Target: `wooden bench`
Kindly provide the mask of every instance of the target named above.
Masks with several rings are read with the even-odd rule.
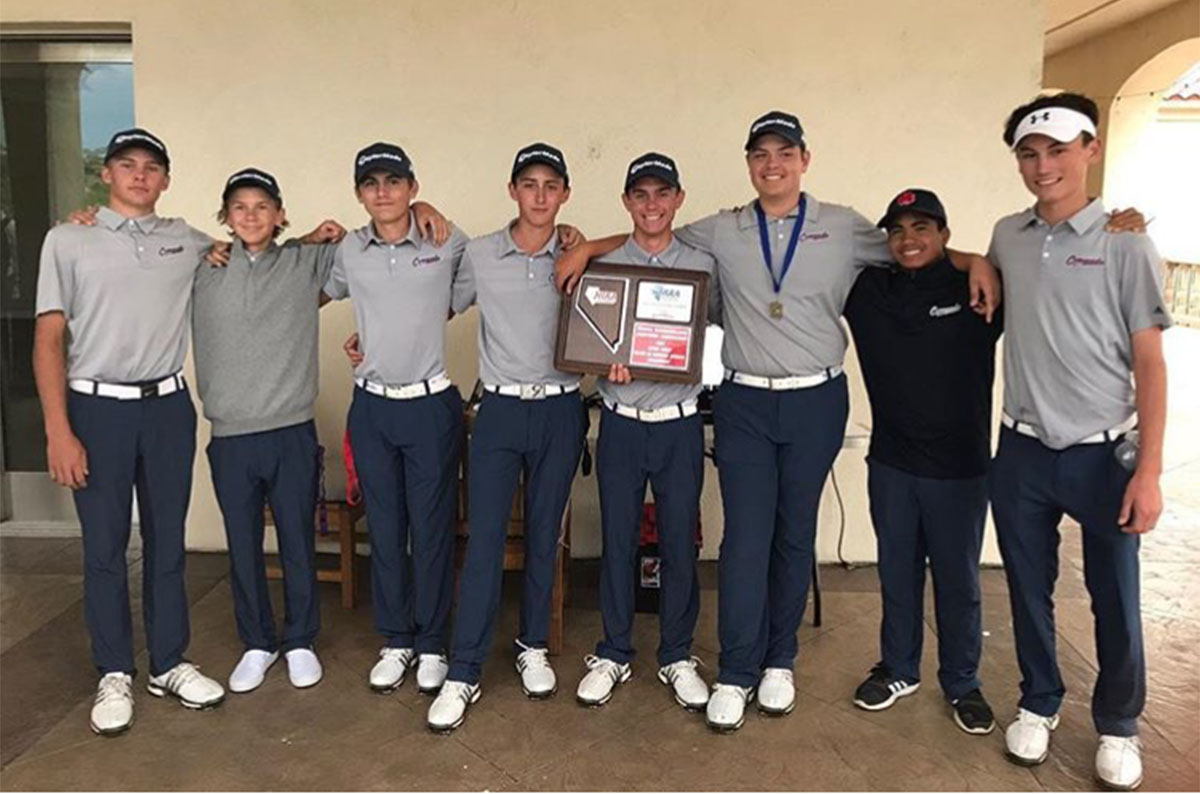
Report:
[[[558,552],[555,564],[548,646],[551,654],[558,655],[562,650],[564,626],[564,609],[568,601],[568,579],[571,520],[571,505],[569,499],[561,521]],[[455,590],[457,594],[469,533],[468,507],[469,455],[469,434],[474,412],[468,411],[464,423],[464,436],[457,509],[455,566],[456,576]],[[504,571],[523,570],[525,553],[524,526],[524,476],[522,473],[515,493],[506,538],[503,566]]]
[[[318,582],[334,582],[340,584],[342,607],[353,610],[355,604],[356,572],[355,544],[357,540],[355,525],[364,515],[363,504],[351,505],[344,500],[326,500],[325,505],[329,534],[317,535],[317,542],[333,541],[338,543],[338,564],[336,568],[318,566],[316,573]],[[283,574],[280,565],[267,565],[267,579],[281,579]],[[320,509],[314,514],[314,532],[320,533]],[[274,524],[269,507],[266,507],[267,524]]]

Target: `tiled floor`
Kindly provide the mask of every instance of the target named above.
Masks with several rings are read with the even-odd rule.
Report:
[[[887,712],[872,715],[853,708],[848,696],[874,661],[879,602],[873,569],[823,571],[825,622],[802,628],[798,707],[790,717],[769,718],[753,713],[739,733],[723,737],[707,731],[701,717],[681,711],[654,677],[655,621],[639,615],[636,675],[604,709],[587,710],[575,705],[572,692],[599,631],[594,563],[577,563],[565,654],[556,659],[562,690],[548,702],[530,702],[520,694],[503,639],[498,640],[484,679],[484,697],[453,736],[434,736],[423,727],[428,701],[408,683],[393,695],[373,695],[364,682],[377,650],[367,603],[352,612],[339,608],[335,586],[322,584],[324,628],[319,647],[327,673],[321,685],[307,691],[292,690],[280,665],[258,692],[231,697],[215,711],[195,713],[136,689],[137,723],[128,734],[114,739],[95,738],[86,725],[93,685],[80,600],[80,542],[73,540],[3,538],[0,619],[0,785],[4,789],[923,789],[1092,789],[1093,737],[1087,699],[1095,673],[1089,608],[1082,582],[1077,530],[1066,527],[1058,598],[1059,654],[1069,691],[1049,762],[1031,771],[1003,760],[1001,736],[969,737],[954,727],[936,689],[932,613],[925,657],[926,688]],[[1182,517],[1200,515],[1200,488],[1172,489],[1172,512],[1143,547],[1144,604],[1150,667],[1150,696],[1143,723],[1148,789],[1196,790],[1200,785],[1200,672],[1200,538]],[[238,658],[224,555],[192,554],[188,571],[193,627],[191,654],[208,672],[224,678]],[[1002,571],[984,570],[984,688],[1004,718],[1014,709],[1017,679]],[[695,649],[713,675],[716,658],[714,571],[708,567]],[[515,632],[518,582],[511,580],[498,639]],[[137,593],[141,560],[130,554],[131,586]]]

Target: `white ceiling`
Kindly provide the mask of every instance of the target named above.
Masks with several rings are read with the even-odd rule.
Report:
[[[1047,0],[1047,14],[1044,51],[1046,55],[1050,55],[1086,39],[1151,13],[1178,0]]]

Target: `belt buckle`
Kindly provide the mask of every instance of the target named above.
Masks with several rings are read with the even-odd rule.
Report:
[[[143,384],[140,388],[140,396],[142,399],[154,397],[158,396],[158,384]]]
[[[522,400],[541,400],[546,398],[544,384],[521,384],[519,387],[519,398]]]

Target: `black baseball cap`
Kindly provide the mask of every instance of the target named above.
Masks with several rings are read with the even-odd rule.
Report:
[[[511,172],[510,181],[514,182],[521,171],[532,165],[541,164],[549,167],[564,179],[564,185],[569,186],[569,179],[566,161],[562,151],[555,147],[542,142],[537,142],[524,147],[516,153]]]
[[[402,148],[393,144],[382,142],[376,142],[359,151],[355,157],[354,174],[354,182],[357,187],[372,171],[383,171],[400,177],[413,178],[414,174],[411,161]]]
[[[776,110],[767,113],[757,119],[751,124],[745,146],[745,151],[751,149],[756,140],[764,134],[775,134],[795,145],[803,148],[805,144],[803,128],[797,116],[781,111]]]
[[[661,180],[672,187],[680,188],[681,184],[677,166],[674,160],[668,156],[657,152],[648,152],[635,159],[629,164],[624,185],[624,192],[628,193],[637,181],[643,178],[656,178]]]
[[[277,181],[271,174],[256,168],[250,167],[238,171],[228,178],[221,198],[225,202],[235,190],[245,187],[251,187],[263,190],[274,200],[281,203],[281,192]]]
[[[947,217],[943,205],[937,196],[931,191],[918,188],[910,188],[901,192],[890,202],[884,215],[877,223],[877,227],[886,229],[895,218],[902,213],[909,212],[927,216],[937,221],[944,226],[947,222]]]
[[[156,136],[143,128],[132,128],[115,133],[109,141],[106,151],[104,161],[106,163],[118,154],[130,148],[139,148],[150,153],[169,171],[170,163],[168,152],[164,143]]]

